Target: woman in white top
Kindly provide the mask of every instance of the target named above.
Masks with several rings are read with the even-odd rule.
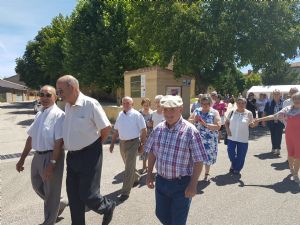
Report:
[[[163,96],[164,95],[157,95],[155,98],[155,103],[157,111],[156,109],[152,114],[153,128],[154,128],[161,122],[165,120],[163,113],[163,109],[160,104],[160,101]]]
[[[250,111],[246,109],[246,105],[247,101],[245,98],[237,98],[237,109],[230,112],[227,119],[226,118],[225,126],[228,136],[228,146],[227,144],[228,155],[231,162],[230,173],[238,174],[239,175],[244,165],[245,159],[247,153],[248,147],[249,131],[249,127],[255,127],[254,118],[253,120],[253,115]]]

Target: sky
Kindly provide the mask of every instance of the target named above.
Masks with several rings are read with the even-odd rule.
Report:
[[[52,19],[60,13],[65,16],[71,14],[76,5],[77,0],[0,0],[0,78],[9,77],[15,75],[15,59],[23,56],[27,42],[34,39],[40,29],[50,24]],[[240,69],[245,73],[252,67],[248,66]],[[300,58],[296,58],[290,62],[300,61]]]
[[[52,19],[60,13],[65,16],[71,14],[76,5],[77,0],[0,0],[0,78],[9,77],[15,75],[15,58],[23,56],[27,42],[34,39],[40,29],[50,24]]]

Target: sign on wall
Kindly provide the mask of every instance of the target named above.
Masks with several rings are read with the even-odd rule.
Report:
[[[146,80],[145,75],[141,75],[140,78],[141,76],[140,80],[141,78],[141,98],[145,98],[146,94]]]

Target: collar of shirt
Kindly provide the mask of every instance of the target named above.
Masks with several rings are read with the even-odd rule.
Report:
[[[131,108],[130,110],[126,112],[123,110],[123,113],[126,115],[128,115],[132,113],[133,109]]]
[[[74,105],[79,106],[83,106],[84,100],[84,95],[80,92],[78,96]]]
[[[51,109],[53,109],[55,105],[55,102],[53,105],[47,108],[43,108],[42,113],[45,112],[46,113],[51,111]]]
[[[173,127],[169,128],[167,124],[167,121],[164,122],[164,129],[168,129],[170,131],[177,131],[181,125],[183,120],[182,115],[180,118]]]

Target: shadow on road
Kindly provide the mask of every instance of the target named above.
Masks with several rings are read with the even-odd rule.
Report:
[[[289,193],[295,194],[300,193],[300,188],[298,184],[291,180],[291,175],[289,175],[280,182],[270,185],[255,185],[247,184],[249,185],[244,185],[244,187],[259,187],[271,189],[278,193],[286,193],[291,192]]]
[[[258,155],[253,155],[256,157],[262,160],[271,159],[277,159],[281,157],[276,155],[275,156],[272,152],[268,152],[266,153],[262,153]]]
[[[215,182],[217,186],[221,186],[230,185],[238,183],[241,185],[238,185],[242,187],[244,186],[244,182],[241,179],[241,175],[237,175],[228,173],[227,174],[219,175],[211,179],[214,183]]]
[[[112,184],[118,184],[123,182],[124,172],[125,171],[123,171],[119,173],[115,176],[113,182],[112,180]]]
[[[25,126],[29,126],[33,123],[34,119],[27,119],[29,120],[24,120],[17,123],[17,125]]]
[[[269,129],[266,127],[262,127],[258,126],[260,127],[250,128],[249,130],[250,134],[249,136],[249,140],[255,140],[259,139],[259,138],[270,134]]]
[[[206,181],[202,180],[203,181],[198,181],[197,188],[197,194],[203,194],[204,192],[203,190],[209,186],[210,185],[210,181]]]
[[[283,161],[285,162],[276,163],[272,163],[271,166],[274,167],[275,170],[279,170],[280,171],[284,170],[289,169],[289,166],[287,161]]]
[[[12,111],[7,114],[13,114],[17,115],[24,114],[28,114],[35,115],[36,114],[33,109],[28,109],[26,110]]]
[[[7,109],[20,109],[24,108],[33,109],[33,107],[34,103],[32,102],[21,102],[17,103],[12,103],[8,105],[0,105],[0,108]]]

